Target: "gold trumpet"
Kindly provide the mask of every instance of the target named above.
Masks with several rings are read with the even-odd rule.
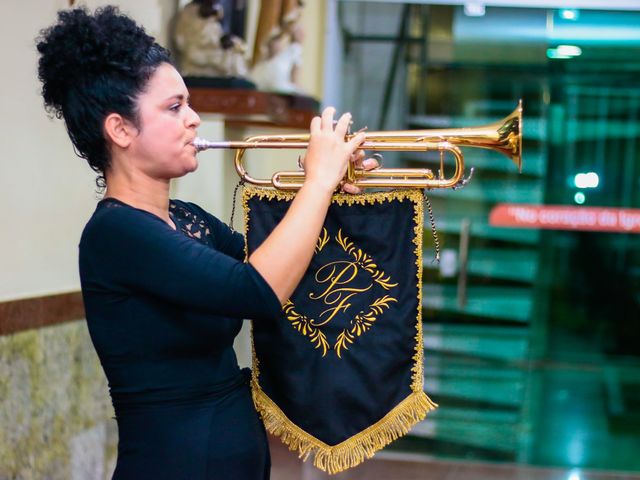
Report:
[[[465,128],[366,132],[364,141],[358,149],[376,151],[440,151],[441,163],[437,178],[430,169],[396,168],[379,168],[368,171],[355,169],[351,163],[344,181],[361,188],[382,188],[386,187],[401,188],[453,188],[464,184],[464,157],[459,147],[474,147],[495,150],[509,157],[521,172],[522,162],[522,100],[515,110],[501,121],[478,127]],[[283,190],[296,190],[302,187],[304,179],[304,171],[286,171],[276,172],[271,179],[255,179],[246,172],[243,163],[245,149],[306,149],[309,142],[309,134],[291,134],[289,135],[265,135],[249,137],[242,141],[211,142],[198,138],[193,143],[197,151],[209,149],[237,149],[234,160],[237,173],[243,181],[260,186],[274,187]],[[450,177],[445,179],[443,160],[444,152],[450,152],[455,157],[455,173]],[[347,134],[347,141],[354,134]]]

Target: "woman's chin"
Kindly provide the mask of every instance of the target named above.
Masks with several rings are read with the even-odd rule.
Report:
[[[183,174],[184,175],[196,171],[199,165],[199,163],[196,157],[194,156],[190,163],[189,163],[185,166],[185,170]]]
[[[190,173],[195,171],[198,167],[198,162],[193,163],[189,165],[185,165],[181,170],[176,170],[170,173],[168,178],[180,178],[185,176]]]

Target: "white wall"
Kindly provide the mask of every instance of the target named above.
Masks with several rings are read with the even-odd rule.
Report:
[[[91,214],[97,200],[95,190],[94,175],[83,160],[75,156],[62,121],[48,118],[43,108],[37,76],[37,59],[35,40],[39,31],[55,22],[57,10],[68,6],[68,0],[43,2],[36,0],[10,0],[3,4],[3,27],[0,31],[0,53],[4,66],[0,87],[3,114],[0,118],[0,143],[3,147],[0,159],[0,199],[7,215],[0,231],[0,301],[71,291],[79,289],[77,269],[77,244],[84,224]],[[138,0],[134,2],[107,2],[89,1],[76,3],[92,8],[109,3],[121,3],[122,9],[144,25],[161,42],[167,42],[167,22],[173,13],[174,0]]]
[[[57,10],[68,6],[68,0],[6,0],[3,4],[3,27],[0,31],[0,56],[3,60],[3,74],[0,81],[2,113],[0,117],[0,198],[5,214],[0,231],[0,301],[78,290],[77,246],[83,226],[91,214],[97,201],[93,173],[82,159],[75,156],[61,120],[48,118],[43,109],[36,69],[37,59],[34,40],[39,31],[55,21]],[[177,182],[173,190],[175,195],[200,203],[228,222],[232,190],[237,180],[231,165],[231,152],[204,152],[200,157],[201,167],[196,173]],[[302,80],[305,89],[317,97],[322,92],[322,37],[324,30],[324,2],[306,2],[304,18],[307,32]],[[109,3],[118,5],[139,22],[161,43],[166,44],[168,37],[167,26],[177,4],[177,0],[96,1],[89,0],[75,2],[92,8]],[[223,119],[214,115],[204,115],[200,135],[210,138],[239,138],[254,132],[225,129]],[[258,162],[260,167],[270,164],[269,158],[279,158],[279,153],[262,153]]]
[[[81,229],[95,202],[93,175],[74,154],[61,121],[49,120],[42,107],[36,71],[37,59],[34,40],[39,30],[54,21],[56,9],[65,6],[64,1],[42,2],[35,0],[10,0],[4,6],[3,27],[0,31],[0,54],[4,65],[0,88],[2,109],[0,120],[0,142],[2,149],[0,160],[0,203],[4,206],[5,216],[0,232],[0,301],[29,296],[78,289],[76,250]]]

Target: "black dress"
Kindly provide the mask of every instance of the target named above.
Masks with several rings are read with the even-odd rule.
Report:
[[[80,275],[89,331],[108,380],[119,431],[118,460],[113,479],[159,480],[264,479],[269,477],[270,461],[265,432],[253,406],[246,374],[239,369],[232,344],[241,327],[242,317],[268,321],[278,315],[281,305],[270,287],[252,266],[244,261],[244,238],[194,204],[171,200],[170,213],[178,228],[174,230],[157,216],[113,199],[102,200],[84,230],[80,244]]]

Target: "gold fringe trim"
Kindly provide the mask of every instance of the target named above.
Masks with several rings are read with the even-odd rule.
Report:
[[[330,474],[335,474],[356,466],[370,458],[379,450],[409,432],[414,425],[423,420],[428,412],[435,409],[438,405],[430,400],[423,390],[424,376],[424,361],[422,315],[422,280],[423,266],[422,251],[424,212],[424,199],[422,191],[418,189],[409,189],[357,194],[333,194],[332,203],[352,205],[356,204],[360,205],[409,200],[414,203],[413,228],[413,239],[416,268],[417,298],[415,349],[413,359],[411,388],[412,393],[389,412],[379,421],[337,445],[331,446],[314,437],[293,423],[282,411],[262,390],[259,384],[259,360],[256,354],[253,338],[253,320],[251,331],[252,363],[252,374],[251,387],[254,403],[268,431],[279,438],[292,451],[297,451],[300,458],[306,461],[312,454],[314,466]],[[249,199],[256,196],[262,199],[293,200],[295,193],[254,186],[244,186],[242,202],[247,230],[250,209],[248,205]]]
[[[312,454],[314,466],[330,474],[335,474],[356,466],[365,460],[373,457],[376,452],[408,432],[417,423],[423,420],[428,412],[437,407],[424,392],[412,393],[395,407],[379,421],[337,445],[330,446],[304,431],[287,418],[278,406],[265,394],[254,380],[251,384],[254,402],[267,430],[278,437],[292,451],[297,451],[300,458],[306,461]]]
[[[410,198],[414,203],[414,233],[413,238],[416,267],[417,300],[416,323],[416,334],[415,338],[416,342],[415,352],[413,358],[414,362],[411,388],[414,393],[423,392],[424,374],[424,357],[423,334],[422,309],[423,261],[423,241],[424,219],[424,198],[422,190],[412,190],[413,194]]]
[[[422,189],[399,189],[395,190],[372,192],[366,192],[358,194],[336,193],[332,196],[331,203],[342,205],[362,205],[379,203],[383,203],[395,200],[402,201],[406,199],[421,205],[422,211],[423,199]],[[247,204],[249,199],[255,196],[261,199],[291,201],[296,197],[296,192],[279,190],[273,188],[250,185],[243,185],[243,206],[246,213],[249,210]]]

